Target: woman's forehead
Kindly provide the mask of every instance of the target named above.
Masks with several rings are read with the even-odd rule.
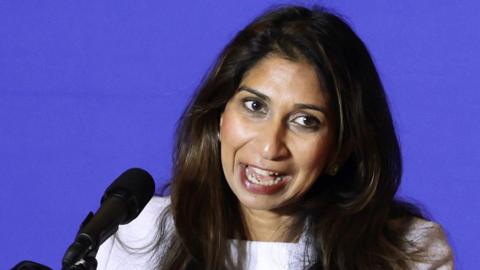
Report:
[[[296,61],[279,56],[274,55],[263,58],[258,62],[244,74],[237,91],[242,87],[256,90],[267,96],[274,96],[281,95],[303,103],[327,103],[328,99],[328,95],[323,83],[321,82],[317,71],[309,62],[301,60]]]

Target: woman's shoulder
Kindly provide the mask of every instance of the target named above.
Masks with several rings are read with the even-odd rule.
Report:
[[[438,223],[418,218],[411,218],[408,223],[408,226],[406,231],[405,238],[411,245],[410,251],[414,252],[422,261],[414,264],[416,269],[453,269],[453,254],[450,246],[448,242],[446,234],[442,227]]]
[[[164,209],[170,205],[171,201],[170,197],[168,196],[163,197],[161,196],[153,196],[151,200],[150,200],[142,211],[136,219],[131,222],[133,223],[138,220],[148,220],[154,218],[154,219],[158,217],[159,213],[161,213]]]
[[[119,226],[117,233],[105,241],[101,246],[96,256],[98,263],[97,269],[142,269],[141,265],[153,265],[152,256],[152,247],[154,247],[157,233],[159,228],[159,219],[162,213],[170,204],[170,197],[164,197],[154,196],[145,207],[138,217],[128,224]]]
[[[128,224],[119,226],[117,236],[126,241],[144,238],[150,235],[151,237],[151,232],[157,230],[157,220],[162,212],[170,203],[170,197],[166,197],[154,196],[148,203],[139,215],[133,221]]]

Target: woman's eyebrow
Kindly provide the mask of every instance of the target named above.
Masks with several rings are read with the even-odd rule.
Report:
[[[327,115],[327,110],[323,107],[316,105],[312,104],[308,104],[299,103],[294,105],[294,107],[297,109],[307,109],[319,111],[325,115]]]
[[[271,99],[268,96],[260,92],[259,91],[246,86],[241,86],[238,88],[238,92],[242,91],[246,91],[257,96],[263,100],[267,101],[268,103]]]

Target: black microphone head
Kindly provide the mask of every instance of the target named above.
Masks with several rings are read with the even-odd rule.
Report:
[[[152,197],[155,189],[155,184],[151,175],[143,169],[137,168],[131,168],[123,173],[107,188],[101,200],[102,204],[106,198],[113,196],[125,200],[128,213],[124,220],[119,223],[124,224],[128,223],[137,217]]]

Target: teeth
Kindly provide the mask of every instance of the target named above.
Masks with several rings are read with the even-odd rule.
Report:
[[[278,177],[278,173],[270,172],[256,168],[250,167],[246,167],[245,171],[246,173],[247,179],[251,182],[259,185],[268,186],[274,185],[278,183],[282,180],[283,180],[283,176],[279,176]],[[270,176],[274,175],[277,176],[273,180],[265,181],[259,181],[255,174],[256,172],[260,175],[266,176]]]
[[[280,174],[277,172],[269,171],[254,167],[247,167],[253,170],[257,174],[265,176],[277,176]]]

